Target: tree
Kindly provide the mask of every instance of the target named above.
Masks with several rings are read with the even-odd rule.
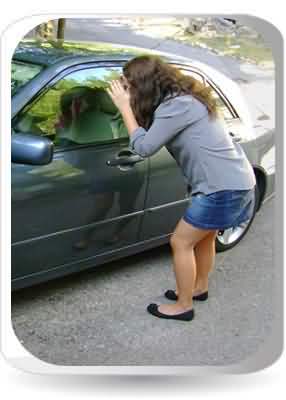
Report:
[[[40,42],[45,41],[49,43],[53,46],[59,48],[57,47],[62,47],[64,40],[64,36],[66,24],[66,19],[62,18],[59,19],[45,22],[39,25],[35,28],[35,35],[36,39]]]
[[[66,19],[62,18],[58,20],[57,38],[57,39],[62,40],[64,40],[64,34],[66,23]]]

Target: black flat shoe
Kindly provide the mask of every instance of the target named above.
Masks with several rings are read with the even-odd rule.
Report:
[[[176,301],[179,298],[174,290],[167,290],[164,295],[167,299]],[[208,291],[205,292],[199,295],[195,296],[193,296],[193,300],[200,301],[204,301],[208,299]]]
[[[192,309],[188,311],[178,314],[173,315],[169,315],[162,313],[158,310],[158,305],[154,303],[152,303],[148,305],[147,310],[151,314],[160,318],[171,319],[186,321],[191,321],[194,317],[194,310]]]

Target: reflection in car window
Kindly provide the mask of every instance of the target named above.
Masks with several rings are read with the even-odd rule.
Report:
[[[58,82],[21,114],[14,127],[14,131],[32,133],[46,136],[53,140],[55,146],[71,146],[79,144],[97,143],[117,139],[128,136],[127,130],[125,126],[120,112],[113,103],[106,90],[111,80],[116,79],[120,76],[121,68],[111,67],[100,67],[73,72]]]
[[[36,76],[43,68],[42,66],[34,64],[29,63],[19,62],[13,61],[11,65],[11,87],[12,95],[13,95],[22,87]]]

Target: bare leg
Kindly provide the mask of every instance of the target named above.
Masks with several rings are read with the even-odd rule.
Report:
[[[197,243],[214,231],[199,229],[187,223],[181,218],[171,238],[170,244],[172,248],[173,254],[174,269],[179,296],[178,301],[174,304],[166,304],[160,305],[159,310],[160,312],[171,315],[177,314],[192,309],[192,303],[193,291],[195,286],[197,269],[194,249]]]
[[[203,239],[196,244],[194,251],[196,262],[196,279],[194,287],[193,295],[198,295],[207,291],[208,291],[208,278],[209,274],[213,268],[215,260],[215,242],[217,231],[212,231],[206,235]],[[176,293],[178,296],[179,291],[177,286]]]
[[[217,231],[215,231],[206,236],[205,238],[198,242],[194,249],[196,261],[197,269],[197,273],[195,285],[194,290],[194,295],[198,295],[204,292],[208,291],[208,280],[209,274],[214,267],[215,259],[215,242]]]

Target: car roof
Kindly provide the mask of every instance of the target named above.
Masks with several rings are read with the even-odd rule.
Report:
[[[246,120],[250,119],[247,116],[248,112],[241,96],[241,92],[237,84],[216,69],[206,64],[199,61],[170,53],[152,49],[148,49],[134,46],[112,43],[98,42],[76,41],[65,40],[61,43],[56,41],[41,41],[33,39],[27,39],[21,41],[15,50],[12,59],[19,61],[28,62],[41,65],[46,69],[53,70],[57,72],[81,63],[90,62],[111,62],[118,61],[125,62],[139,55],[146,54],[152,54],[160,56],[166,61],[187,66],[202,73],[213,81],[217,86],[222,88],[226,96],[230,98],[235,98],[236,108],[240,115],[244,115]]]
[[[160,56],[166,61],[183,65],[190,66],[195,69],[204,73],[210,77],[218,74],[223,79],[228,78],[209,66],[196,60],[173,54],[156,50],[127,45],[112,43],[77,41],[65,41],[59,46],[56,41],[38,41],[34,39],[30,39],[21,41],[16,48],[13,55],[13,60],[31,63],[41,65],[44,67],[50,67],[59,71],[78,64],[92,62],[109,62],[119,61],[123,62],[143,54],[152,54]]]
[[[32,39],[21,41],[16,48],[12,58],[15,60],[37,64],[47,67],[55,64],[74,59],[79,60],[79,59],[92,58],[96,61],[108,61],[127,60],[139,55],[150,53],[160,55],[170,60],[187,60],[183,57],[168,54],[144,48],[113,43],[77,41],[65,41],[60,44],[56,41],[39,41]]]

